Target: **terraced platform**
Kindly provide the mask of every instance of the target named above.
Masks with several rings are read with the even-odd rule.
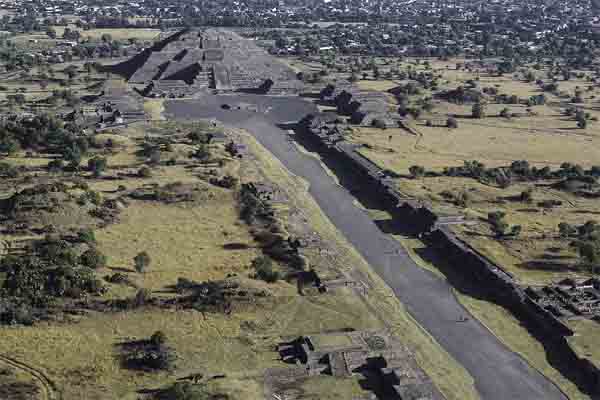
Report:
[[[132,84],[154,85],[146,92],[150,95],[164,97],[178,97],[212,88],[221,92],[262,90],[267,80],[272,81],[273,94],[284,94],[299,93],[303,84],[298,80],[294,71],[286,65],[275,60],[250,40],[244,39],[230,31],[222,29],[188,29],[164,36],[155,45],[125,62],[114,66],[113,71],[125,76]],[[181,85],[188,85],[187,89]]]

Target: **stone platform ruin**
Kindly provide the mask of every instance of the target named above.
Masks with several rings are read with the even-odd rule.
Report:
[[[526,293],[530,299],[551,313],[557,318],[563,319],[582,318],[586,318],[600,320],[600,281],[597,279],[590,279],[579,281],[571,279],[566,279],[554,285],[541,287],[530,287],[526,289]]]
[[[363,380],[363,386],[371,388],[377,395],[387,399],[418,400],[438,400],[443,398],[430,379],[418,365],[409,350],[386,332],[376,331],[343,331],[303,336],[279,346],[278,351],[284,361],[297,365],[310,376],[326,374],[339,378],[345,378],[356,376]]]

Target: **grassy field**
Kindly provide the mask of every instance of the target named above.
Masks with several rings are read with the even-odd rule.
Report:
[[[135,277],[135,281],[142,287],[158,290],[176,283],[176,278],[183,277],[196,281],[203,281],[224,279],[228,273],[236,273],[244,276],[249,274],[248,268],[252,259],[260,253],[248,231],[247,227],[239,222],[237,209],[230,193],[224,193],[205,203],[192,206],[176,206],[139,202],[135,202],[123,212],[122,222],[99,232],[98,237],[101,251],[109,255],[108,265],[111,270],[127,269],[134,273],[133,258],[139,251],[148,251],[152,260],[152,265],[148,272]],[[225,250],[224,245],[232,243],[249,245],[251,250]]]
[[[92,180],[89,185],[107,198],[119,195],[115,190],[119,184],[131,189],[145,184],[177,182],[204,185],[206,189],[197,202],[184,205],[170,205],[149,201],[132,201],[122,212],[118,222],[95,232],[99,249],[108,255],[108,267],[96,271],[99,277],[121,272],[137,285],[151,290],[154,297],[171,296],[169,287],[181,277],[198,281],[217,280],[233,274],[243,287],[264,291],[267,295],[237,306],[231,315],[151,307],[130,311],[101,313],[88,311],[81,315],[67,317],[68,323],[42,322],[36,326],[0,327],[2,351],[44,373],[65,399],[139,399],[138,390],[162,388],[191,373],[224,374],[224,379],[207,383],[214,392],[230,394],[233,399],[260,399],[264,398],[263,375],[267,368],[283,366],[274,346],[285,338],[311,333],[347,329],[378,329],[384,326],[371,305],[346,288],[324,296],[299,296],[295,285],[282,281],[271,285],[251,278],[250,262],[259,253],[248,226],[238,220],[237,202],[232,191],[206,185],[188,169],[178,166],[154,168],[152,178],[142,179],[132,177],[125,180]],[[152,373],[124,369],[120,363],[118,344],[127,341],[145,339],[158,330],[163,331],[178,355],[175,371]],[[119,150],[108,158],[110,166],[120,165],[119,171],[137,170],[141,162],[133,154],[138,148],[138,140],[146,134],[172,133],[182,127],[169,123],[138,126],[94,137],[98,145],[111,138]],[[338,395],[367,395],[355,379],[336,381],[335,390],[331,392],[328,377],[298,384],[306,398],[334,398]],[[476,399],[473,389],[463,372],[432,343],[423,344],[429,359],[442,360],[451,373],[445,388],[461,394],[455,398]],[[303,187],[262,150],[258,149],[260,154],[257,162],[248,164],[243,170],[245,179],[255,179],[261,171],[269,171],[268,177],[281,183],[292,182],[291,192]],[[137,289],[112,283],[104,299],[121,299],[133,296]],[[132,258],[140,251],[148,251],[152,261],[146,273],[136,273],[132,266]],[[223,167],[224,172],[240,176],[240,160],[232,160]],[[407,322],[400,334],[410,336],[416,332],[425,337],[414,324]],[[308,221],[315,222],[314,230],[331,229],[320,217]],[[164,157],[187,157],[187,151],[178,154],[179,144],[170,152],[165,152]],[[15,162],[44,164],[48,159],[14,159]],[[247,249],[230,250],[224,244],[247,244]],[[447,375],[437,366],[437,377]],[[306,201],[306,192],[297,193]]]
[[[531,204],[518,200],[521,193],[532,188],[532,184],[515,184],[506,189],[502,189],[483,184],[469,178],[441,178],[408,179],[400,181],[398,186],[404,192],[428,202],[441,212],[466,215],[474,224],[453,227],[471,244],[514,274],[521,283],[528,284],[549,283],[568,276],[588,277],[590,273],[578,267],[577,253],[568,245],[570,240],[559,237],[558,222],[566,222],[573,225],[580,225],[591,219],[595,219],[600,211],[596,200],[579,197],[550,187],[533,187]],[[520,225],[523,230],[517,239],[496,240],[487,221],[488,212],[502,211],[506,213],[506,222],[511,225]],[[443,196],[446,191],[457,194],[468,193],[470,199],[466,207],[457,207]],[[536,204],[545,200],[555,200],[562,201],[562,205],[548,210]]]
[[[81,32],[82,37],[96,40],[102,38],[102,35],[109,34],[114,40],[125,40],[134,38],[140,40],[151,40],[156,38],[161,33],[160,29],[134,28],[110,29],[94,29],[82,31]]]
[[[164,120],[164,116],[161,114],[164,110],[164,99],[146,99],[144,102],[144,110],[149,116],[153,120]]]
[[[415,136],[399,128],[386,129],[366,128],[354,128],[354,132],[350,138],[357,143],[366,144],[372,148],[364,148],[360,151],[383,167],[400,174],[407,174],[411,165],[423,165],[429,170],[441,171],[445,167],[462,165],[465,160],[477,160],[490,167],[508,165],[515,160],[527,160],[533,165],[558,167],[563,161],[575,162],[587,167],[596,163],[600,156],[600,136],[593,130],[583,130],[565,129],[574,127],[574,121],[562,122],[566,125],[564,130],[559,129],[562,120],[547,120],[542,117],[533,117],[506,121],[501,118],[491,118],[480,120],[459,120],[459,129],[454,130],[440,127],[426,127],[423,123],[412,124],[421,135]]]
[[[504,190],[480,183],[473,179],[445,177],[425,178],[416,180],[406,179],[410,166],[419,165],[430,171],[440,172],[447,167],[462,166],[465,161],[476,160],[488,167],[509,166],[514,160],[527,160],[532,166],[556,169],[564,162],[577,163],[588,169],[600,159],[600,137],[594,127],[596,122],[592,121],[587,129],[578,129],[573,118],[565,116],[557,104],[562,99],[547,93],[548,105],[536,106],[488,104],[485,119],[470,119],[471,105],[458,105],[438,100],[433,101],[434,111],[424,113],[419,119],[406,122],[417,134],[399,128],[379,129],[368,127],[355,127],[348,140],[365,145],[359,151],[380,166],[402,176],[395,181],[403,193],[429,202],[435,209],[452,214],[464,214],[476,223],[456,229],[468,242],[515,274],[520,281],[527,284],[551,282],[578,273],[583,277],[586,273],[578,270],[576,255],[567,245],[568,241],[559,239],[557,225],[562,222],[578,225],[596,217],[600,211],[594,200],[579,197],[550,187],[551,182],[515,184]],[[477,82],[479,88],[495,86],[500,89],[500,93],[515,94],[522,98],[541,93],[535,85],[510,76],[494,77],[482,73]],[[486,221],[488,212],[503,211],[509,224],[522,226],[523,231],[517,240],[495,240]],[[477,74],[463,70],[457,71],[450,65],[438,65],[433,63],[431,68],[442,73],[445,88],[454,88],[469,79],[475,79]],[[453,206],[453,200],[444,198],[447,193],[456,195],[466,192],[471,199],[465,207]],[[587,87],[584,78],[558,83],[572,94],[576,86]],[[584,106],[593,118],[596,114],[593,98],[594,89],[584,95],[586,102]],[[550,209],[538,208],[537,203],[548,200],[561,201],[563,205]],[[448,115],[457,115],[458,129],[442,127]],[[514,200],[525,190],[532,190],[533,202],[527,203]],[[505,106],[519,117],[505,118],[497,116]],[[425,120],[433,120],[433,126],[427,126]]]
[[[568,322],[568,326],[577,333],[568,339],[569,343],[579,356],[590,360],[597,368],[600,367],[600,351],[597,338],[600,336],[600,327],[597,321],[583,320],[574,320]]]
[[[395,87],[398,86],[398,82],[391,80],[360,80],[356,83],[358,87],[363,90],[386,91]]]

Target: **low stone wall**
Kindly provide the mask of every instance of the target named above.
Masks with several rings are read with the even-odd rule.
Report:
[[[443,252],[460,271],[464,275],[481,284],[481,289],[494,301],[508,309],[531,329],[535,330],[535,335],[551,343],[558,352],[569,360],[569,367],[578,372],[596,393],[600,393],[600,370],[590,361],[577,355],[566,338],[575,334],[572,330],[550,312],[531,299],[515,281],[512,275],[470,246],[448,228],[437,224],[440,217],[433,211],[417,201],[405,198],[397,192],[386,178],[383,170],[374,171],[372,163],[362,162],[362,158],[350,153],[355,151],[354,146],[344,145],[343,139],[337,141],[333,144],[316,135],[311,135],[329,156],[338,157],[342,164],[354,169],[374,191],[379,195],[394,218],[411,227],[414,232],[422,236],[424,241]]]

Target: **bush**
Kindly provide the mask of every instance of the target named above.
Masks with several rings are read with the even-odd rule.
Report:
[[[532,195],[532,191],[533,190],[529,189],[524,191],[520,194],[520,201],[528,203],[531,203],[533,199]]]
[[[124,366],[131,369],[152,370],[171,370],[176,357],[173,351],[163,346],[157,348],[150,344],[151,345],[141,346],[127,353],[124,358]]]
[[[134,257],[134,263],[136,271],[140,273],[144,272],[150,264],[151,263],[151,259],[148,253],[144,251],[139,253]]]
[[[56,159],[51,161],[47,164],[47,168],[49,172],[54,173],[60,172],[63,170],[64,166],[64,161],[61,159]]]
[[[519,236],[522,231],[522,226],[520,225],[515,225],[511,227],[510,236],[515,237]]]
[[[157,331],[151,336],[150,341],[151,343],[154,347],[159,348],[166,344],[167,338],[165,333],[161,331]]]
[[[252,262],[252,267],[255,269],[257,278],[269,283],[274,283],[280,279],[279,272],[273,269],[273,264],[272,259],[266,256],[261,256],[256,258]]]
[[[387,126],[384,120],[378,119],[373,119],[372,122],[372,126],[379,129],[386,129],[387,127]]]
[[[228,189],[234,188],[237,184],[238,183],[238,179],[230,175],[227,175],[220,179],[216,178],[212,178],[208,181],[213,185]]]
[[[567,238],[576,237],[578,233],[578,231],[576,227],[569,224],[565,222],[562,222],[558,224],[559,234],[561,238]]]
[[[414,179],[419,178],[425,175],[425,171],[426,172],[424,167],[416,165],[414,165],[409,168],[409,172],[412,178]]]
[[[77,236],[79,241],[88,244],[92,244],[96,243],[96,240],[95,235],[93,230],[89,229],[83,229],[78,232]]]
[[[586,129],[588,124],[587,119],[584,117],[578,116],[577,119],[577,124],[578,128],[582,129]]]
[[[551,200],[544,200],[537,203],[538,206],[540,207],[547,208],[551,208],[555,207],[560,206],[562,205],[562,201],[553,199],[549,199]]]
[[[99,177],[102,173],[107,167],[107,161],[105,158],[99,157],[95,157],[88,160],[88,169],[92,172],[94,177]]]
[[[508,228],[508,224],[504,221],[505,213],[501,211],[492,212],[488,213],[488,220],[491,226],[492,231],[499,237],[504,236]]]
[[[107,259],[105,255],[95,248],[90,248],[83,253],[80,258],[80,263],[83,265],[93,269],[96,269],[106,267]]]
[[[480,119],[485,117],[485,105],[481,102],[476,102],[472,107],[472,117],[475,118]]]
[[[191,155],[192,158],[196,158],[202,162],[206,162],[210,159],[211,155],[211,154],[210,150],[208,146],[204,144],[202,144],[198,146],[198,148]]]

